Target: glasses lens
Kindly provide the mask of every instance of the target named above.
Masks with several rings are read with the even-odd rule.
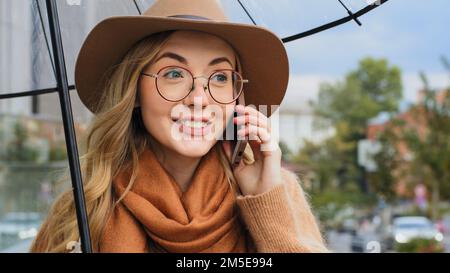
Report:
[[[210,77],[209,83],[210,93],[214,100],[220,103],[225,104],[233,102],[240,94],[243,87],[243,82],[242,78],[239,74],[234,71],[230,70],[223,70],[217,71]]]
[[[161,70],[158,74],[157,83],[157,87],[162,96],[166,99],[172,101],[177,101],[182,99],[188,95],[191,89],[193,81],[191,74],[186,70],[180,67],[168,67]]]

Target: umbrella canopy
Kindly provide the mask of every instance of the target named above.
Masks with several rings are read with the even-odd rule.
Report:
[[[52,104],[60,104],[62,116],[71,175],[83,252],[91,252],[89,232],[84,199],[72,112],[72,107],[83,108],[77,99],[75,94],[69,95],[70,90],[74,90],[74,70],[76,57],[87,34],[102,19],[117,15],[138,15],[149,7],[154,0],[118,0],[98,1],[76,0],[57,1],[51,0],[2,0],[0,4],[0,68],[0,110],[9,109],[13,112],[24,107],[10,103],[10,98],[31,97],[33,106],[46,105],[51,108],[52,103],[39,104],[39,95],[50,93],[58,93],[60,99]],[[231,21],[259,25],[270,29],[287,43],[352,21],[356,24],[361,25],[359,17],[386,2],[388,0],[365,1],[357,0],[327,1],[305,0],[298,1],[290,0],[273,1],[269,0],[220,0]],[[89,111],[82,111],[82,118],[89,118]]]
[[[56,84],[47,9],[46,0],[4,0],[0,5],[3,12],[0,27],[2,35],[1,52],[1,66],[8,65],[8,69],[3,69],[0,78],[0,95],[29,91],[55,88]],[[242,0],[236,1],[220,0],[231,21],[236,22],[261,25],[270,29],[281,38],[287,38],[292,37],[290,41],[306,36],[295,36],[301,34],[313,34],[307,32],[314,29],[322,31],[320,27],[332,22],[349,16],[346,10],[338,0],[321,1],[319,5],[315,0],[303,0],[299,1],[285,0],[276,1],[266,0]],[[155,0],[119,0],[101,1],[68,0],[56,2],[59,18],[69,85],[74,86],[74,71],[75,61],[84,39],[92,28],[100,21],[110,16],[123,15],[137,15],[149,7]],[[343,4],[354,13],[369,6],[366,1],[356,0],[342,0]],[[380,4],[386,1],[372,1]],[[348,17],[347,22],[353,20]]]

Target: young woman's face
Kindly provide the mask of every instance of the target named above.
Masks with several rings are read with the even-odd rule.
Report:
[[[211,74],[215,71],[223,69],[229,69],[236,70],[235,56],[233,48],[223,40],[215,36],[200,32],[192,31],[177,31],[171,37],[156,57],[156,61],[146,68],[143,72],[147,74],[157,74],[162,68],[176,66],[187,70],[172,69],[166,70],[158,75],[158,90],[154,77],[142,76],[139,90],[142,119],[147,130],[153,138],[166,148],[179,154],[190,157],[200,157],[206,154],[217,141],[216,135],[220,135],[233,112],[235,102],[227,104],[221,104],[215,101],[205,87]],[[183,81],[188,77],[186,70],[190,71],[194,78],[194,89],[184,98],[178,102],[168,101],[177,98],[177,90],[183,85],[176,82]],[[214,74],[213,79],[219,81],[224,80],[223,76]],[[186,91],[193,85],[186,84]],[[217,115],[217,109],[221,109],[221,115]],[[166,78],[167,82],[163,83],[162,75]],[[159,94],[166,95],[166,99]]]

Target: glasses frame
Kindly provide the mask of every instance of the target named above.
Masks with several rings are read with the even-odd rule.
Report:
[[[220,104],[230,104],[236,101],[241,95],[243,91],[244,84],[249,82],[249,79],[244,79],[240,73],[233,69],[222,69],[214,70],[209,77],[206,78],[204,75],[194,76],[192,72],[188,69],[184,67],[173,65],[169,65],[171,66],[166,66],[162,68],[156,73],[149,73],[141,72],[141,76],[142,75],[154,78],[157,91],[161,97],[170,102],[179,102],[183,100],[190,95],[190,93],[194,90],[195,86],[195,79],[199,78],[203,78],[207,79],[207,85],[203,88],[207,87],[209,93],[212,99],[216,102]],[[187,71],[191,75],[192,81],[192,87],[190,91],[182,98],[177,100],[172,100],[168,99],[163,95],[159,89],[157,79],[162,75],[159,75],[161,71],[169,67],[180,68]],[[210,87],[210,80],[213,75],[221,71],[231,71],[239,75],[243,84],[242,84],[241,88],[237,94],[236,98],[231,101],[225,103],[219,101],[212,95]]]

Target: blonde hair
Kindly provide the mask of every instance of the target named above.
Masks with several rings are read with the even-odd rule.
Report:
[[[135,104],[138,100],[138,85],[141,71],[152,62],[162,47],[174,31],[167,31],[147,37],[131,48],[121,62],[112,69],[109,74],[109,80],[105,88],[101,102],[98,106],[97,113],[88,130],[84,139],[86,152],[80,158],[82,176],[93,251],[98,252],[104,225],[113,209],[123,196],[115,202],[112,190],[112,180],[122,168],[131,167],[132,173],[127,191],[131,188],[136,178],[139,154],[147,147],[149,147],[148,138],[150,136],[143,125],[139,108],[135,108]],[[53,204],[48,215],[31,246],[30,252],[68,252],[67,245],[74,241],[78,241],[79,237],[77,222],[72,190],[71,189],[62,193]],[[219,141],[213,148],[219,149],[221,163],[231,185],[236,183],[227,158]],[[244,154],[244,163],[250,164],[254,161],[252,151],[248,146]],[[236,52],[237,70],[242,71],[237,53]],[[70,178],[68,170],[62,181],[66,181]]]

